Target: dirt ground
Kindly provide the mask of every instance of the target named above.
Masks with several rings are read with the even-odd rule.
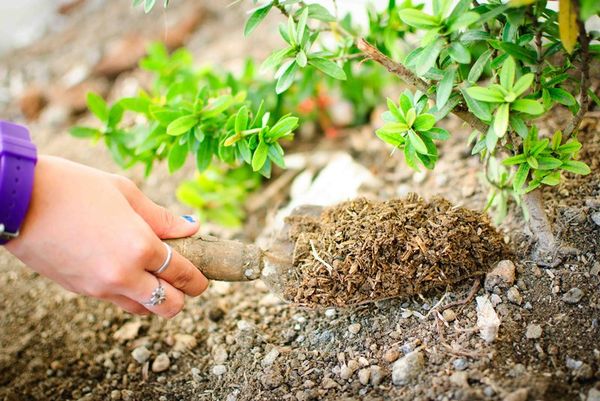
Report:
[[[440,312],[442,305],[467,298],[475,281],[403,299],[388,300],[351,308],[309,309],[282,303],[259,282],[238,284],[215,283],[198,299],[189,299],[183,312],[170,321],[155,317],[134,317],[107,304],[68,293],[51,282],[31,272],[3,250],[0,254],[0,400],[151,400],[164,401],[213,400],[239,401],[246,400],[487,400],[520,401],[531,400],[599,401],[600,391],[600,226],[594,220],[600,211],[600,116],[592,111],[578,139],[586,144],[581,156],[593,169],[587,178],[570,177],[558,187],[544,191],[547,205],[562,244],[571,249],[556,268],[540,268],[528,259],[531,245],[527,229],[515,209],[499,228],[512,252],[516,278],[497,285],[481,285],[476,295],[489,297],[501,321],[497,340],[488,344],[479,336],[475,299]],[[204,18],[187,42],[197,58],[235,68],[241,64],[240,55],[266,56],[270,44],[268,34],[278,20],[274,18],[257,35],[265,44],[255,45],[242,39],[242,9],[196,1],[175,1],[168,12],[158,11],[150,16],[130,11],[128,1],[106,3],[102,8],[74,10],[65,29],[0,59],[0,84],[11,95],[2,106],[2,118],[19,119],[18,95],[31,84],[48,85],[61,79],[81,63],[92,63],[110,42],[129,31],[152,35],[189,14],[199,4],[203,6]],[[465,143],[469,131],[452,118],[446,124],[453,137],[443,146],[436,173],[414,174],[383,144],[373,138],[372,126],[347,131],[343,137],[319,143],[321,151],[344,149],[371,171],[378,181],[364,190],[364,196],[388,199],[414,191],[428,199],[438,194],[461,206],[482,210],[487,195],[478,175],[478,158],[470,156]],[[73,120],[51,108],[30,126],[41,151],[117,172],[105,150],[67,136],[66,130]],[[186,211],[173,196],[177,183],[192,173],[189,168],[171,178],[160,167],[151,179],[142,183],[140,170],[127,171],[152,198],[178,213]],[[108,83],[110,97],[125,91],[140,73],[133,70]],[[550,133],[566,114],[560,112],[543,125]],[[245,233],[256,232],[255,226],[235,235],[252,241]],[[128,24],[113,23],[127,17]]]

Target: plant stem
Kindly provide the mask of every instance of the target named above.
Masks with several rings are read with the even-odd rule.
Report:
[[[382,53],[363,38],[360,38],[357,43],[357,47],[369,58],[384,66],[388,71],[399,76],[404,81],[427,95],[431,99],[435,99],[435,94],[428,92],[432,85],[418,77],[411,71],[403,65],[394,61]],[[476,130],[483,134],[487,133],[488,125],[469,112],[465,105],[461,103],[454,108],[452,112]]]
[[[556,242],[552,232],[552,228],[544,208],[542,193],[539,188],[524,195],[523,199],[530,215],[530,226],[532,233],[537,239],[538,250],[536,253],[541,257],[545,258],[550,254],[549,250],[555,249]],[[432,93],[428,93],[431,85],[418,77],[411,71],[403,65],[394,61],[382,53],[364,39],[358,39],[357,47],[364,52],[366,56],[384,66],[388,71],[397,75],[407,83],[419,90],[427,94],[428,97],[434,99],[435,95]],[[469,112],[464,104],[460,104],[451,111],[476,130],[484,134],[488,131],[488,125]]]
[[[581,64],[580,68],[581,72],[580,85],[580,108],[578,112],[569,123],[564,131],[563,136],[566,138],[570,137],[578,128],[589,108],[590,99],[588,93],[588,89],[590,85],[589,66],[590,62],[589,45],[590,39],[586,32],[585,27],[581,21],[578,21],[580,33],[579,40],[581,48]]]

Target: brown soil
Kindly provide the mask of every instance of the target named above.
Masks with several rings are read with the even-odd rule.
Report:
[[[493,298],[501,321],[498,340],[488,345],[478,336],[475,300],[453,308],[442,322],[431,307],[465,299],[472,288],[472,279],[446,289],[347,308],[309,309],[281,302],[261,283],[226,284],[214,282],[202,297],[187,300],[185,309],[172,320],[129,315],[109,304],[73,295],[27,269],[0,249],[0,400],[153,401],[305,401],[309,400],[494,401],[554,401],[593,400],[594,388],[600,388],[600,228],[591,217],[600,212],[600,117],[597,112],[586,119],[579,140],[585,144],[580,157],[593,168],[587,177],[568,176],[559,187],[546,189],[544,195],[561,243],[574,248],[555,269],[540,269],[529,260],[530,241],[526,226],[515,207],[499,228],[508,243],[516,269],[516,279],[511,288],[479,289],[477,294]],[[241,56],[255,50],[263,60],[269,50],[268,43],[281,19],[274,15],[264,30],[253,33],[254,40],[243,40],[243,14],[237,7],[225,8],[223,3],[198,0],[180,0],[150,16],[129,13],[129,1],[91,2],[102,6],[78,17],[69,35],[51,34],[30,49],[24,49],[0,59],[0,81],[12,91],[41,77],[57,80],[85,59],[86,52],[106,45],[97,21],[124,35],[128,29],[161,30],[163,13],[174,16],[181,5],[204,4],[210,14],[190,43],[198,60],[241,65]],[[374,139],[373,126],[352,131],[329,147],[334,151],[347,150],[356,160],[369,168],[378,179],[364,194],[379,199],[393,199],[413,191],[429,199],[441,194],[454,204],[480,210],[485,206],[486,190],[478,181],[479,163],[465,144],[469,133],[458,120],[448,119],[443,124],[453,135],[440,149],[441,156],[434,173],[413,174],[397,156],[389,157],[390,148]],[[67,135],[69,122],[53,125],[42,123],[29,125],[41,151],[62,156],[116,173],[117,169],[105,150]],[[189,212],[175,202],[175,186],[191,169],[170,178],[158,167],[155,175],[143,183],[141,171],[127,172],[153,199],[176,212]],[[391,373],[394,361],[418,347],[425,359],[409,385],[394,385]],[[539,121],[542,131],[549,135],[569,117],[566,110],[555,110],[547,121]],[[12,98],[0,97],[3,118],[18,118],[17,94]],[[110,90],[113,96],[138,77],[136,72],[120,77]],[[170,366],[163,372],[152,372],[151,365],[164,352],[170,359]],[[149,350],[149,360],[139,363],[132,356],[133,350],[143,346]],[[582,298],[573,304],[564,298],[574,288],[581,290]],[[540,325],[539,338],[529,338],[526,334],[531,325]],[[116,334],[133,325],[136,329],[126,339]],[[358,367],[349,375],[347,368]]]
[[[294,271],[299,276],[292,280],[300,285],[288,290],[285,297],[301,305],[314,306],[346,306],[395,297],[404,297],[425,293],[433,288],[442,288],[474,276],[483,274],[506,253],[502,237],[491,225],[487,216],[481,213],[454,206],[444,198],[435,198],[429,203],[414,193],[405,198],[383,201],[355,200],[325,209],[319,217],[290,217],[287,222],[291,224],[291,240],[295,242]]]

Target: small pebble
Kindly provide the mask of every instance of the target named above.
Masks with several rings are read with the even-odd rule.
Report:
[[[468,363],[465,359],[461,358],[459,358],[453,361],[453,365],[455,369],[461,371],[466,369],[468,365]]]
[[[394,348],[389,348],[391,349],[386,350],[383,356],[383,358],[386,362],[391,363],[395,361],[399,358],[400,354],[398,350]]]
[[[221,376],[225,374],[227,371],[227,369],[225,365],[219,364],[221,365],[217,365],[213,366],[212,371],[213,374],[217,376]]]
[[[361,329],[361,325],[359,323],[355,323],[348,326],[348,331],[353,334],[357,334],[359,333]]]
[[[343,365],[340,369],[339,375],[341,379],[346,380],[350,379],[352,376],[354,372],[347,365]]]
[[[523,300],[523,298],[518,289],[516,286],[512,286],[507,292],[507,297],[509,301],[515,304],[520,305],[522,304]]]
[[[336,310],[332,308],[328,308],[330,309],[325,310],[325,316],[329,318],[334,318],[336,315]]]
[[[214,348],[212,353],[213,355],[213,359],[214,363],[218,365],[222,364],[227,361],[228,357],[228,353],[226,347],[223,345],[219,345]]]
[[[589,390],[587,397],[587,400],[585,401],[600,401],[600,390],[597,389],[593,387]]]
[[[363,385],[367,385],[369,384],[371,371],[369,368],[364,368],[360,370],[359,370],[358,374],[359,382]]]
[[[332,389],[338,387],[338,383],[334,380],[330,378],[324,378],[321,384],[324,389]]]
[[[495,294],[492,294],[490,297],[490,302],[491,302],[493,307],[495,307],[500,304],[502,303],[502,299],[499,295]]]
[[[190,372],[191,372],[192,379],[197,382],[201,382],[202,381],[202,377],[200,369],[193,367],[195,368],[192,368]]]
[[[515,279],[515,266],[513,262],[509,260],[501,260],[492,271],[487,274],[484,282],[484,286],[487,291],[492,292],[496,286],[501,288],[505,288],[509,287],[514,283]]]
[[[423,353],[420,351],[413,351],[395,362],[392,368],[392,382],[396,385],[404,385],[406,384],[418,375],[425,365],[425,361]]]
[[[445,309],[442,313],[442,315],[445,321],[447,322],[451,322],[455,320],[456,318],[456,313],[451,309]]]
[[[382,368],[380,366],[376,365],[372,365],[370,368],[370,381],[371,385],[376,386],[380,384],[384,377],[384,372]]]
[[[591,218],[594,223],[598,226],[600,226],[600,212],[594,212],[596,213],[592,213]]]
[[[170,365],[170,360],[167,354],[166,353],[162,353],[157,356],[157,357],[152,364],[152,371],[158,373],[158,372],[162,372],[168,369]]]
[[[273,348],[267,353],[261,362],[262,367],[268,367],[272,365],[276,359],[280,354],[279,350],[277,348]]]
[[[186,350],[191,350],[197,346],[197,339],[192,335],[179,333],[174,335],[174,343],[173,350],[176,352],[182,352]]]
[[[113,390],[110,395],[110,399],[113,400],[118,401],[116,400],[121,400],[122,396],[122,395],[120,390]]]
[[[529,324],[526,329],[526,338],[531,339],[537,339],[541,337],[543,332],[542,327],[538,324]]]
[[[526,401],[528,396],[529,390],[526,388],[522,388],[512,392],[506,396],[504,397],[503,401]]]
[[[134,359],[139,363],[142,364],[146,362],[150,357],[151,353],[145,346],[141,346],[134,349],[131,354]]]
[[[584,296],[584,292],[580,289],[576,287],[572,288],[564,294],[563,295],[562,300],[567,303],[571,304],[575,304],[579,302],[582,298]]]
[[[450,382],[459,387],[461,387],[465,388],[469,387],[468,379],[468,375],[467,372],[455,372],[449,378]]]

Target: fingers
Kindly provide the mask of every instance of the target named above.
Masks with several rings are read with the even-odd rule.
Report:
[[[113,303],[119,307],[132,314],[143,315],[147,315],[151,312],[141,304],[123,296],[112,296],[112,297],[105,299]]]
[[[184,218],[174,215],[164,208],[156,204],[144,195],[140,189],[131,181],[120,177],[117,178],[118,185],[134,210],[141,216],[157,235],[160,239],[180,238],[190,236],[199,230],[199,223],[189,215]]]
[[[149,311],[158,315],[169,319],[173,317],[181,311],[184,305],[185,298],[184,293],[173,286],[164,280],[160,279],[149,273],[143,272],[138,279],[135,288],[130,288],[125,290],[124,296],[131,299],[140,304]],[[164,301],[156,305],[151,305],[150,302],[155,291],[159,291],[159,282],[164,292]]]
[[[173,250],[172,258],[170,263],[164,271],[156,275],[163,279],[179,290],[190,296],[197,296],[204,292],[208,286],[208,280],[191,262],[179,254],[177,251]],[[163,262],[166,258],[166,249],[165,252],[165,258]]]

